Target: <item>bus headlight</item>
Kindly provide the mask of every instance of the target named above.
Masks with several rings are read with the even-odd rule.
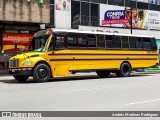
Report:
[[[26,61],[26,63],[25,61],[23,65],[27,66],[25,65],[31,65],[32,63],[32,61]]]

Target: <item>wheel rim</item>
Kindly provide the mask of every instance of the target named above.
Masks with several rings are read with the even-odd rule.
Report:
[[[125,75],[129,74],[129,67],[128,66],[124,66],[123,68],[123,72]]]
[[[47,76],[47,72],[46,69],[42,68],[38,70],[38,74],[39,78],[43,79],[44,78]]]

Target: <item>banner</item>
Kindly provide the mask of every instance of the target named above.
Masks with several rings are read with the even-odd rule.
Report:
[[[128,19],[125,19],[125,10],[109,10],[105,12],[104,16],[104,20],[102,20],[102,25],[113,24],[124,24],[128,23]]]
[[[70,29],[71,27],[71,0],[55,0],[55,28],[59,28]]]
[[[132,19],[132,28],[145,29],[160,29],[160,12],[158,11],[147,10],[134,8],[132,10],[130,9],[125,9],[124,7],[111,5],[107,5],[101,4],[100,7],[100,26],[106,26],[117,27],[130,28],[131,26],[131,19]],[[131,14],[132,14],[132,18],[131,18]]]
[[[145,10],[144,12],[144,16],[142,20],[140,28],[151,29],[160,29],[160,12],[156,11],[149,10]]]
[[[124,23],[125,25],[126,21],[128,24],[128,21],[125,17],[125,7],[110,5],[100,4],[100,26],[111,26],[122,27]]]
[[[63,11],[71,11],[71,0],[55,0],[56,10]]]
[[[22,47],[25,47],[25,50],[27,50],[30,44],[31,40],[33,36],[33,34],[18,34],[4,33],[3,36],[3,50],[7,51],[8,52],[13,52],[20,51],[18,50]]]

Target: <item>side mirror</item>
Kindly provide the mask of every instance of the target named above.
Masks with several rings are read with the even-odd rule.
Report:
[[[2,50],[1,53],[4,54],[4,50]]]
[[[18,50],[20,50],[20,52],[24,51],[24,47],[22,47]]]

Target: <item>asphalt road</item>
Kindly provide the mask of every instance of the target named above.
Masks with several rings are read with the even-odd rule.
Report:
[[[160,111],[160,74],[135,74],[130,77],[123,78],[112,76],[109,78],[98,78],[95,74],[80,76],[84,74],[79,74],[74,76],[62,78],[61,77],[53,79],[48,82],[44,83],[36,83],[30,80],[25,83],[19,83],[15,81],[8,77],[1,76],[0,85],[0,111],[60,111]]]

